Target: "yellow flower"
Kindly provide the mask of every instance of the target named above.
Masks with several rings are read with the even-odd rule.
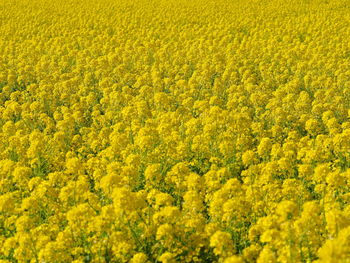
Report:
[[[225,257],[232,255],[234,252],[233,242],[232,241],[231,236],[229,233],[221,231],[217,231],[211,236],[210,241],[210,246],[214,248],[214,252],[215,254],[220,256]]]
[[[148,262],[148,260],[147,256],[143,253],[138,253],[134,255],[130,262],[133,263],[144,263]]]
[[[246,151],[242,156],[242,160],[244,165],[250,165],[255,163],[256,161],[256,155],[254,151],[250,150]]]
[[[174,263],[176,262],[175,257],[175,255],[169,252],[166,252],[162,254],[158,259],[160,262],[165,263]]]
[[[242,263],[244,262],[242,258],[238,256],[231,256],[227,258],[224,260],[224,263]]]
[[[265,246],[262,251],[261,251],[257,260],[258,263],[273,263],[277,262],[276,256],[274,252],[267,246]]]
[[[106,0],[56,1],[33,0],[29,1],[3,1],[0,48],[0,262],[106,262],[214,262],[345,262],[349,257],[348,231],[350,191],[349,167],[350,129],[349,109],[350,93],[349,31],[345,22],[349,17],[347,0],[288,1],[278,0],[262,1],[138,0],[134,1]]]

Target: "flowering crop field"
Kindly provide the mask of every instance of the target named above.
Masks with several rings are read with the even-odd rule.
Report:
[[[137,263],[208,262],[245,263],[350,262],[350,2],[346,0],[103,0],[0,0],[0,262],[58,263],[63,262],[130,262]]]

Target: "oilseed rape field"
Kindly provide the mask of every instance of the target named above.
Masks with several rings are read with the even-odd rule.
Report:
[[[17,262],[41,263],[86,262],[102,263],[115,262],[148,263],[156,262],[289,263],[306,262],[325,263],[350,262],[350,2],[346,0],[125,0],[0,0],[0,263]]]

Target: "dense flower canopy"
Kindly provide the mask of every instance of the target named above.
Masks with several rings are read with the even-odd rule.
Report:
[[[290,263],[303,262],[349,262],[350,248],[350,2],[346,0],[105,0],[8,0],[0,4],[0,262],[131,262],[135,263],[158,262]]]

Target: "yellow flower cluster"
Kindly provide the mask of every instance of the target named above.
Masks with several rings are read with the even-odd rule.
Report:
[[[1,2],[0,33],[0,262],[130,262],[137,263],[160,262],[285,263],[308,262],[350,262],[350,2],[346,0],[135,0],[131,1],[113,0],[18,0]]]

